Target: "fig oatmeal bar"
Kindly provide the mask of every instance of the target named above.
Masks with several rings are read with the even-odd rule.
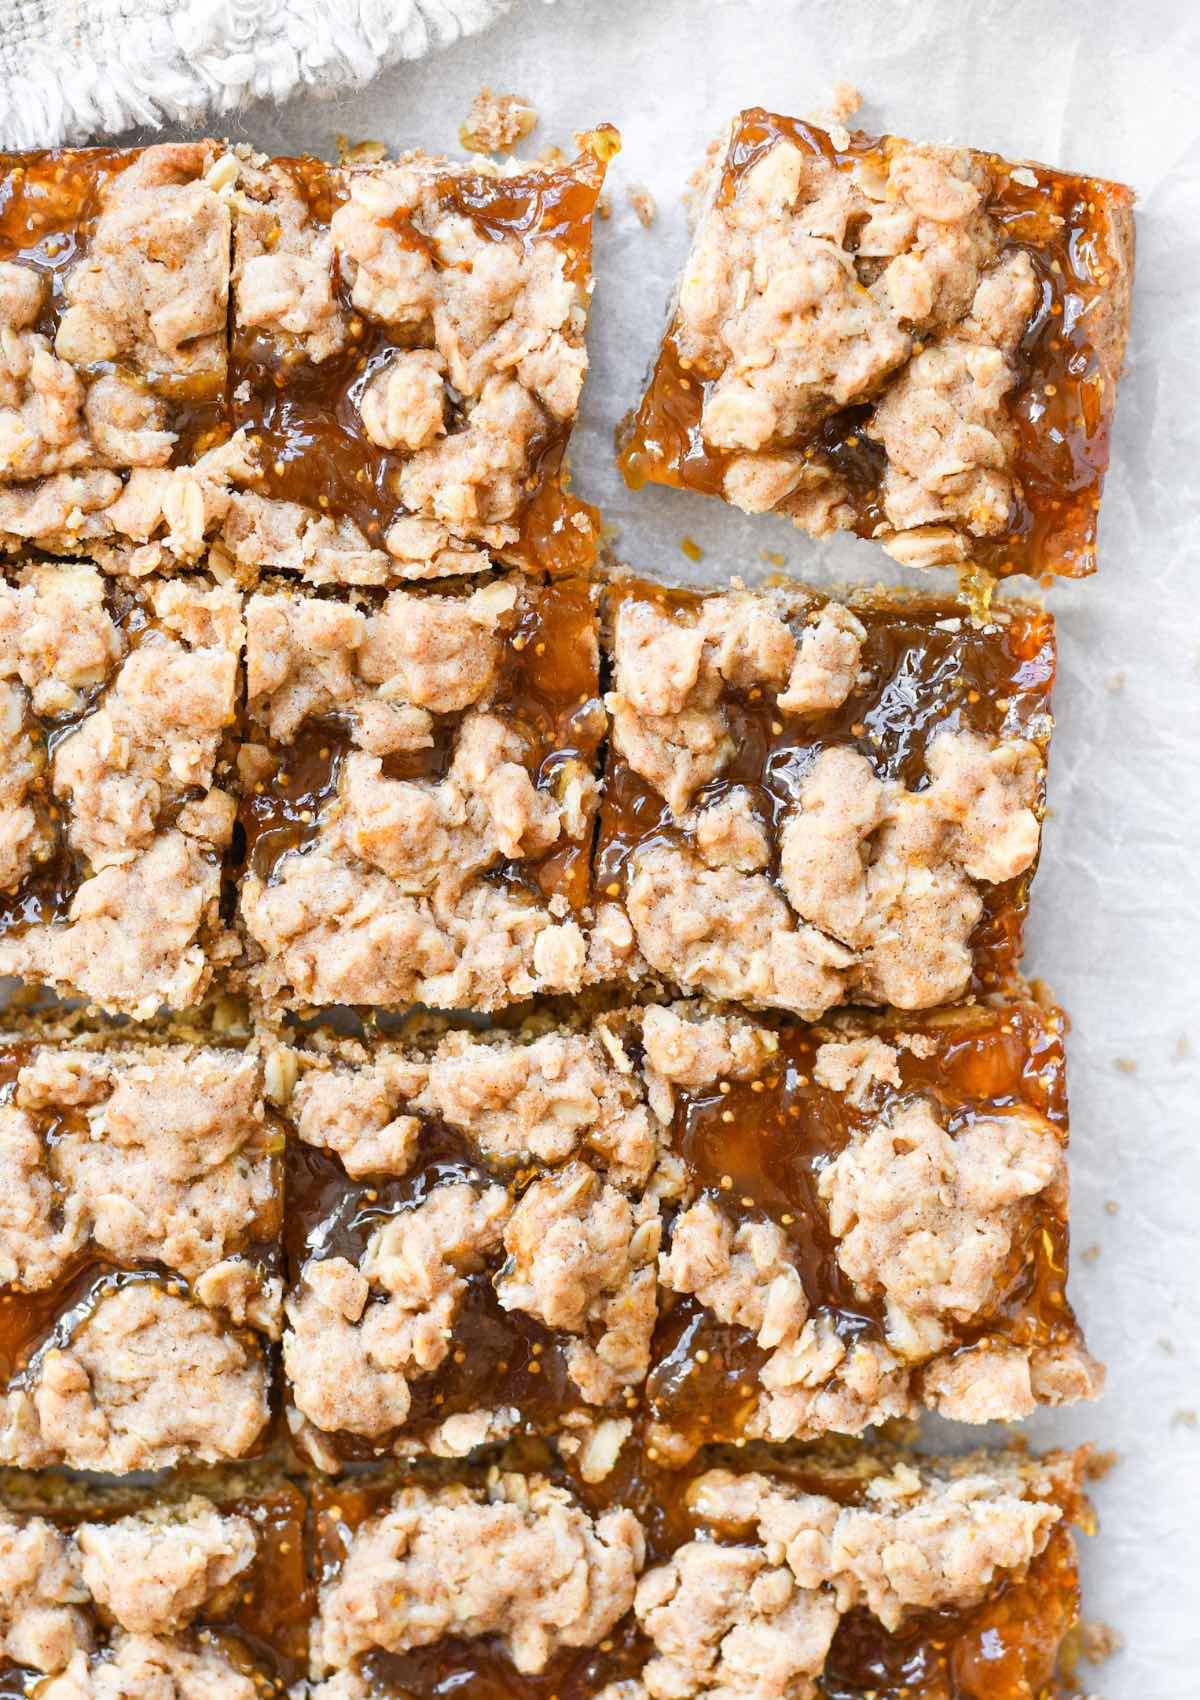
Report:
[[[268,1421],[273,1357],[281,1320],[282,1126],[265,1101],[262,1063],[255,1051],[182,1027],[105,1029],[48,1016],[26,1018],[0,1037],[0,1463],[33,1468],[55,1465],[115,1473],[242,1457],[258,1447]]]
[[[144,1700],[171,1695],[194,1700],[269,1700],[302,1694],[313,1589],[305,1565],[306,1498],[299,1488],[269,1474],[209,1472],[176,1484],[136,1490],[10,1474],[0,1491],[0,1693],[65,1700]]]
[[[239,755],[246,862],[240,883],[240,922],[247,943],[249,984],[273,1007],[330,1004],[496,1008],[540,990],[575,990],[584,977],[596,787],[596,753],[604,730],[593,592],[578,579],[543,585],[512,575],[441,590],[319,594],[274,581],[247,599],[247,740]]]
[[[1087,1355],[1065,1295],[1067,1253],[1066,1114],[1060,1016],[1028,1001],[945,1011],[922,1018],[842,1016],[817,1028],[774,1026],[693,1003],[561,1018],[541,1011],[509,1031],[416,1028],[396,1036],[347,1039],[319,1029],[297,1044],[267,1039],[269,1066],[290,1120],[284,1364],[293,1438],[323,1469],[375,1454],[460,1456],[518,1435],[550,1436],[588,1482],[605,1479],[637,1421],[647,1419],[658,1455],[678,1463],[708,1441],[810,1439],[932,1409],[978,1423],[1094,1394],[1102,1372]]]
[[[334,168],[312,160],[242,159],[235,206],[231,372],[233,422],[254,446],[261,479],[225,528],[225,542],[240,563],[297,569],[314,582],[378,583],[477,572],[498,556],[534,572],[585,572],[595,552],[596,514],[565,492],[561,466],[587,364],[584,336],[591,290],[591,222],[608,161],[619,145],[615,130],[604,128],[580,137],[581,153],[573,162],[498,165],[477,156],[464,165],[415,153],[387,162]]]
[[[685,1700],[736,1695],[751,1700],[837,1695],[845,1700],[943,1700],[952,1692],[1012,1700],[1053,1693],[1061,1645],[1078,1617],[1078,1576],[1072,1523],[1091,1524],[1083,1489],[1086,1454],[993,1453],[940,1461],[878,1449],[843,1455],[738,1454],[706,1458],[684,1477],[663,1479],[643,1456],[600,1490],[537,1469],[500,1467],[449,1483],[416,1478],[356,1480],[314,1490],[316,1558],[320,1580],[311,1638],[312,1700],[416,1700],[459,1689],[486,1700]]]
[[[1008,983],[1019,963],[1022,924],[1039,847],[1055,658],[1054,623],[1034,602],[996,603],[982,625],[949,598],[860,590],[839,601],[797,585],[707,594],[618,579],[606,594],[604,643],[610,665],[610,735],[595,879],[599,935],[625,978],[654,977],[690,991],[815,1019],[843,1001],[923,1009]]]
[[[130,581],[106,576],[93,564],[21,557],[0,578],[0,974],[82,995],[105,1009],[149,1018],[162,1006],[183,1009],[204,999],[216,967],[237,951],[221,916],[223,865],[235,823],[236,805],[230,786],[241,693],[242,599],[237,591],[194,575]]]
[[[749,513],[777,511],[817,537],[842,528],[877,540],[899,561],[914,566],[969,563],[992,575],[1093,572],[1098,509],[1129,316],[1133,261],[1132,192],[1122,185],[970,150],[830,129],[755,108],[740,114],[710,151],[693,239],[664,341],[639,411],[626,430],[621,463],[630,484],[654,481],[718,495]]]

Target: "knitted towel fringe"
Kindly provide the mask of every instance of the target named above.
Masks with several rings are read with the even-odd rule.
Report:
[[[207,113],[220,115],[257,96],[282,101],[303,86],[320,96],[363,85],[389,64],[417,58],[483,28],[509,8],[512,0],[0,0],[0,147],[24,149],[84,142],[139,126],[194,122]]]

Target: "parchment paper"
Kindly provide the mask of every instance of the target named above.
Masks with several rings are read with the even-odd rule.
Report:
[[[814,581],[884,578],[881,552],[850,538],[814,545],[781,521],[744,518],[701,496],[624,489],[612,463],[612,426],[637,399],[687,238],[679,194],[709,139],[733,110],[756,103],[799,114],[819,111],[838,77],[864,90],[863,126],[971,144],[1130,181],[1140,194],[1134,328],[1103,509],[1099,576],[1049,589],[1061,643],[1046,845],[1034,894],[1027,972],[1044,977],[1071,1014],[1073,1296],[1093,1350],[1109,1364],[1109,1390],[1099,1405],[1046,1415],[1027,1426],[1039,1444],[1093,1440],[1122,1458],[1096,1492],[1102,1529],[1085,1550],[1086,1612],[1123,1632],[1126,1650],[1080,1680],[1104,1700],[1194,1700],[1200,1687],[1200,1311],[1199,939],[1196,864],[1200,827],[1200,512],[1200,8],[1184,0],[1115,5],[1086,0],[602,0],[519,1],[511,16],[491,31],[420,65],[398,68],[346,100],[248,108],[229,131],[267,150],[332,152],[334,134],[454,149],[460,120],[481,83],[531,98],[543,116],[533,141],[568,145],[572,130],[611,119],[626,142],[612,172],[613,218],[598,228],[591,370],[573,456],[576,485],[618,529],[616,552],[643,571],[675,579],[762,575],[764,551],[779,551],[789,571]],[[624,197],[632,183],[650,187],[660,211],[646,231]],[[939,1425],[956,1445],[973,1444],[979,1432]],[[705,550],[697,567],[679,549],[687,534]]]

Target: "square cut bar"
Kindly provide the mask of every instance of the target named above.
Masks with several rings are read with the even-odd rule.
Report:
[[[167,1695],[194,1696],[196,1700],[277,1700],[302,1693],[313,1593],[305,1562],[306,1498],[297,1486],[261,1472],[207,1472],[176,1484],[134,1489],[10,1474],[0,1489],[0,1693],[63,1700],[102,1695],[140,1700]]]
[[[191,469],[219,462],[227,425],[228,307],[232,227],[226,197],[231,176],[214,141],[124,151],[101,149],[0,156],[0,547],[35,545],[64,554],[133,553],[165,528],[180,535],[195,530],[200,488]]]
[[[280,1120],[265,1103],[262,1063],[254,1051],[171,1027],[158,1030],[79,1028],[33,1018],[0,1036],[0,1463],[33,1468],[56,1465],[117,1473],[241,1457],[258,1448],[268,1421],[273,1347],[280,1325],[283,1140]]]
[[[1094,571],[1097,514],[1129,318],[1133,262],[1132,191],[1113,183],[974,151],[836,131],[755,109],[742,112],[712,149],[693,241],[662,348],[620,459],[630,484],[651,480],[720,496],[748,512],[778,511],[817,537],[841,528],[875,539],[906,565],[970,562],[998,577],[1011,573],[1084,575]]]
[[[1057,1695],[1062,1645],[1078,1620],[1079,1592],[1073,1523],[1093,1527],[1083,1488],[1087,1454],[982,1453],[940,1460],[872,1448],[845,1455],[738,1454],[706,1458],[685,1477],[664,1477],[643,1457],[600,1491],[530,1469],[501,1468],[455,1481],[365,1479],[314,1488],[316,1561],[321,1575],[311,1641],[312,1700],[426,1700],[460,1690],[476,1700],[692,1700],[721,1697],[862,1700],[1028,1699]]]
[[[289,583],[273,583],[247,599],[248,742],[240,754],[247,863],[240,884],[240,920],[247,942],[250,986],[272,1006],[332,1004],[496,1008],[542,990],[575,990],[584,975],[598,750],[604,727],[593,592],[577,579],[543,585],[514,574],[446,595],[404,590],[316,595]]]
[[[533,572],[586,572],[596,549],[596,514],[565,492],[562,462],[587,364],[584,336],[591,290],[591,227],[607,161],[620,146],[614,130],[589,132],[574,162],[498,166],[479,157],[463,164],[413,153],[385,163],[334,169],[314,160],[243,159],[235,206],[231,375],[234,425],[245,432],[260,474],[225,526],[224,542],[241,564],[295,569],[316,582],[380,583],[478,571],[498,556]]]
[[[811,1021],[842,1001],[922,1009],[1006,984],[1020,961],[1022,925],[1039,848],[1055,657],[1054,622],[1039,604],[997,601],[981,625],[949,598],[864,590],[837,601],[797,584],[708,595],[621,579],[607,593],[604,626],[611,728],[595,882],[599,911],[595,937],[627,978],[647,975],[728,1001],[790,1011]]]
[[[685,1002],[561,1022],[542,1011],[511,1032],[423,1031],[362,1042],[317,1032],[297,1047],[268,1048],[291,1121],[285,1368],[294,1438],[324,1468],[375,1453],[459,1455],[517,1435],[551,1435],[588,1481],[602,1479],[642,1413],[661,1457],[679,1461],[709,1441],[810,1439],[932,1409],[972,1422],[1022,1417],[1038,1405],[1090,1396],[1100,1383],[1065,1296],[1067,1245],[1066,1111],[1060,1015],[1029,1001],[911,1018],[844,1016],[825,1026],[779,1028]]]
[[[515,1434],[554,1434],[590,1473],[628,1435],[648,1369],[656,1314],[656,1261],[662,1238],[663,1130],[616,1026],[559,1025],[542,1013],[512,1032],[414,1031],[407,1038],[343,1040],[319,1031],[271,1065],[290,1089],[285,1367],[289,1421],[298,1446],[324,1468],[372,1454],[461,1456]]]
[[[663,1456],[685,1456],[707,1440],[808,1440],[828,1431],[849,1434],[924,1406],[967,1423],[1020,1419],[1037,1407],[1095,1397],[1104,1373],[1086,1350],[1066,1294],[1068,1235],[1067,1110],[1061,1013],[1029,1000],[959,1007],[919,1017],[842,1015],[819,1027],[782,1026],[764,1059],[742,1018],[698,1018],[683,1005],[644,1012],[646,1075],[667,1081],[674,1104],[665,1146],[683,1165],[682,1184],[659,1259],[660,1303],[645,1405]]]
[[[197,576],[130,581],[107,577],[92,563],[24,559],[0,578],[0,972],[82,996],[106,1009],[148,1018],[164,1005],[181,1010],[203,999],[215,965],[237,951],[221,917],[222,863],[235,824],[236,804],[229,785],[241,691],[242,601],[239,592]]]

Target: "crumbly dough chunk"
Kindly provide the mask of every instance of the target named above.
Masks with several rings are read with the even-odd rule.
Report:
[[[485,1496],[457,1484],[434,1492],[415,1487],[401,1490],[386,1511],[357,1530],[339,1574],[322,1588],[312,1644],[317,1669],[336,1669],[372,1647],[396,1652],[433,1643],[447,1636],[498,1636],[520,1672],[537,1673],[560,1647],[595,1646],[630,1607],[644,1552],[643,1532],[632,1512],[618,1508],[593,1519],[564,1492],[538,1476],[497,1475]]]
[[[174,396],[185,396],[188,404],[217,402],[225,389],[230,227],[227,193],[233,175],[215,165],[213,143],[158,145],[141,151],[99,191],[95,222],[72,262],[57,274],[59,294],[50,302],[48,280],[14,261],[0,267],[0,479],[0,532],[69,553],[102,549],[139,573],[173,560],[194,561],[228,505],[228,490],[220,498],[208,471],[233,465],[221,444],[209,469],[169,469],[179,438]],[[54,324],[49,336],[34,328],[47,308]]]
[[[698,1539],[679,1548],[666,1563],[646,1573],[638,1585],[635,1604],[638,1621],[656,1649],[642,1671],[643,1693],[652,1700],[691,1700],[692,1696],[713,1696],[728,1700],[811,1700],[817,1691],[812,1679],[822,1668],[840,1617],[831,1595],[798,1586],[787,1566],[772,1562],[763,1547],[725,1546]]]
[[[674,1087],[694,1090],[724,1079],[751,1079],[760,1073],[778,1049],[778,1039],[766,1028],[737,1016],[705,1014],[699,1006],[680,1003],[667,1006],[649,1006],[642,1016],[642,1036],[649,1103],[661,1120],[669,1123],[674,1111]]]
[[[801,1493],[767,1476],[714,1470],[700,1477],[688,1492],[693,1513],[716,1529],[752,1528],[775,1562],[786,1563],[802,1588],[832,1587],[841,1613],[862,1605],[894,1633],[911,1611],[972,1606],[984,1597],[1001,1572],[1020,1574],[1043,1548],[1062,1513],[1057,1505],[1031,1495],[1015,1467],[998,1458],[979,1470],[944,1478],[904,1462],[869,1483],[863,1503],[843,1506],[823,1496]]]
[[[220,866],[199,842],[180,831],[167,830],[124,865],[112,865],[82,882],[69,908],[66,922],[33,928],[0,942],[0,972],[78,991],[104,1007],[142,1019],[152,1018],[163,1005],[176,1009],[190,1008],[200,1000],[211,979],[212,961],[201,939],[220,936]]]
[[[260,159],[240,160],[235,215],[233,282],[236,328],[267,335],[286,350],[300,352],[307,359],[318,363],[343,350],[347,336],[345,317],[335,295],[332,241],[328,227],[314,220],[300,182],[282,164]]]
[[[787,685],[797,654],[796,637],[765,598],[737,591],[703,600],[697,611],[656,607],[641,598],[624,599],[617,610],[613,640],[614,688],[606,697],[615,745],[625,760],[665,798],[673,814],[682,814],[700,787],[719,775],[733,753],[729,725],[719,700],[727,684],[741,690],[765,687],[775,693]]]
[[[219,1512],[209,1501],[197,1497],[178,1507],[160,1507],[106,1523],[83,1523],[76,1535],[82,1578],[95,1604],[122,1629],[141,1635],[175,1634],[201,1611],[230,1590],[230,1585],[252,1563],[258,1547],[253,1525],[246,1517]]]
[[[16,1518],[0,1510],[0,1660],[47,1673],[64,1668],[76,1651],[86,1651],[92,1643],[89,1622],[80,1608],[89,1599],[80,1577],[77,1556],[62,1532],[40,1517]]]
[[[510,151],[535,128],[538,116],[535,108],[516,95],[495,93],[485,85],[478,92],[459,134],[463,146],[476,152],[492,154]]]
[[[721,1000],[782,1007],[813,1021],[841,998],[854,954],[813,926],[798,922],[772,881],[764,875],[744,875],[732,868],[709,869],[690,851],[653,843],[631,855],[626,907],[642,954],[651,966],[685,988],[701,990]]]
[[[427,1079],[412,1108],[438,1116],[468,1135],[489,1161],[508,1163],[530,1158],[555,1165],[582,1149],[603,1164],[614,1185],[643,1185],[658,1154],[659,1131],[642,1098],[632,1067],[622,1070],[595,1036],[583,1033],[549,1033],[526,1044],[484,1043],[463,1033],[452,1033],[440,1042],[430,1063]]]
[[[859,954],[852,982],[866,1000],[917,1009],[959,997],[969,981],[971,963],[969,940],[983,907],[976,883],[1001,883],[1030,869],[1041,841],[1036,803],[1043,764],[1037,746],[1023,739],[992,743],[973,731],[938,733],[927,748],[928,787],[919,793],[877,778],[868,760],[848,747],[823,749],[800,785],[796,807],[780,837],[780,878],[794,912]]]
[[[0,1161],[13,1186],[0,1210],[0,1276],[34,1290],[53,1282],[88,1238],[118,1264],[161,1262],[193,1281],[236,1253],[251,1239],[269,1240],[277,1229],[279,1183],[273,1156],[279,1140],[265,1122],[257,1061],[233,1051],[150,1048],[141,1051],[65,1052],[48,1047],[39,1050],[18,1074],[14,1104],[0,1109]],[[56,1127],[50,1143],[39,1133],[36,1117],[54,1117],[75,1106],[84,1113]]]
[[[305,719],[335,714],[351,718],[359,745],[377,755],[431,743],[431,715],[456,712],[487,702],[497,682],[502,655],[499,622],[514,609],[518,593],[512,584],[496,583],[466,597],[419,596],[399,590],[390,594],[377,611],[367,614],[350,604],[280,591],[255,595],[247,603],[247,689],[251,710],[276,742],[289,742]]]
[[[350,1067],[312,1068],[299,1079],[291,1098],[291,1112],[299,1135],[305,1143],[334,1151],[351,1177],[377,1173],[403,1174],[417,1153],[420,1123],[415,1115],[398,1113],[424,1084],[426,1067],[401,1055],[384,1053]]]
[[[865,756],[842,744],[822,749],[799,783],[796,801],[780,832],[778,884],[769,874],[744,871],[748,859],[715,854],[704,824],[722,805],[684,818],[698,849],[652,839],[629,858],[626,909],[640,952],[650,966],[679,985],[731,1001],[786,1008],[812,1021],[846,997],[907,1008],[926,1008],[962,995],[971,978],[971,935],[984,910],[979,885],[1002,883],[1027,871],[1036,859],[1040,841],[1039,796],[1044,761],[1035,743],[1014,739],[993,742],[973,731],[943,731],[933,738],[926,753],[930,784],[911,793],[898,781],[881,781]],[[647,675],[657,690],[668,671],[665,663]],[[729,842],[729,827],[719,823],[718,842]],[[691,633],[693,655],[701,653],[698,631]]]
[[[409,1381],[438,1369],[449,1352],[454,1317],[469,1275],[498,1247],[511,1206],[505,1188],[455,1182],[438,1186],[415,1206],[385,1221],[372,1235],[359,1268],[342,1256],[307,1262],[300,1287],[285,1303],[289,1326],[284,1338],[284,1362],[297,1408],[309,1422],[327,1433],[347,1429],[374,1439],[404,1424],[410,1405]]]
[[[611,1401],[620,1387],[642,1382],[649,1367],[651,1337],[657,1313],[655,1266],[662,1228],[656,1199],[648,1193],[634,1204],[580,1161],[572,1161],[549,1176],[535,1181],[522,1195],[504,1229],[504,1245],[508,1258],[494,1285],[502,1307],[530,1313],[548,1327],[581,1336],[568,1351],[568,1373],[588,1403]]]
[[[262,1352],[224,1326],[213,1313],[146,1280],[137,1280],[101,1297],[64,1346],[50,1348],[36,1364],[25,1387],[7,1392],[0,1403],[0,1461],[34,1468],[56,1465],[118,1473],[170,1467],[185,1459],[218,1462],[243,1456],[251,1449],[268,1420],[268,1371]]]
[[[895,1047],[875,1037],[863,1037],[846,1041],[827,1041],[819,1047],[814,1058],[813,1079],[817,1084],[843,1096],[851,1106],[861,1109],[868,1100],[877,1082],[900,1088],[899,1053]]]
[[[89,1661],[83,1653],[77,1654],[68,1669],[43,1685],[38,1700],[257,1700],[259,1689],[251,1676],[239,1670],[220,1647],[203,1643],[192,1647],[181,1640],[121,1633],[114,1636],[108,1652]]]
[[[902,1359],[921,1359],[940,1351],[952,1340],[953,1325],[985,1320],[1002,1293],[1002,1283],[1035,1197],[1061,1206],[1066,1188],[1066,1159],[1054,1128],[1029,1110],[971,1122],[951,1136],[928,1099],[920,1098],[900,1107],[865,1132],[857,1132],[818,1178],[818,1191],[828,1207],[838,1263],[864,1295],[882,1296],[887,1304],[887,1341]]]
[[[884,447],[887,461],[882,507],[897,532],[957,522],[975,536],[991,536],[1005,531],[1013,495],[1017,432],[1005,402],[1017,379],[1014,357],[1040,298],[1040,285],[1029,254],[1019,250],[1007,255],[979,280],[969,315],[951,330],[934,338],[911,361],[876,409],[867,433]]]

